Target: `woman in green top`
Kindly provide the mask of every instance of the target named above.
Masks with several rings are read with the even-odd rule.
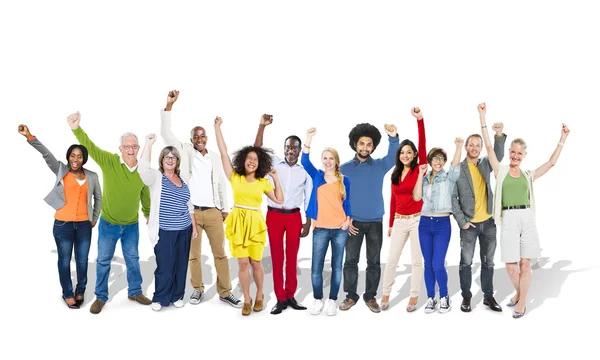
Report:
[[[489,160],[496,178],[496,191],[494,195],[494,218],[496,223],[501,229],[501,260],[506,263],[508,275],[515,289],[516,293],[506,305],[510,307],[516,307],[512,318],[519,318],[525,315],[526,307],[526,299],[532,278],[531,267],[531,259],[539,257],[540,253],[539,239],[535,222],[535,201],[533,187],[533,181],[545,174],[551,167],[555,165],[570,131],[566,125],[562,124],[560,141],[549,160],[535,170],[521,171],[520,166],[527,153],[525,141],[519,138],[512,141],[509,151],[510,165],[506,166],[499,163],[495,155],[488,133],[485,119],[486,107],[484,102],[478,106],[483,137],[488,154]]]

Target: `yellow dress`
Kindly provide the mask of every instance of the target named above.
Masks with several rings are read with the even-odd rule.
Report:
[[[265,219],[262,210],[252,210],[235,206],[224,221],[226,227],[225,234],[230,244],[230,252],[234,258],[242,258],[249,257],[257,261],[261,261],[267,236],[267,228]],[[262,204],[263,194],[267,193],[275,189],[273,186],[266,178],[261,178],[249,183],[246,181],[245,177],[235,172],[234,171],[230,180],[235,204],[247,207],[260,209]]]

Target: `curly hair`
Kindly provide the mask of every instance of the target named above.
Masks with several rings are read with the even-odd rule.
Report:
[[[356,144],[361,136],[370,137],[373,142],[373,152],[379,144],[381,140],[381,134],[378,129],[374,126],[368,123],[362,123],[357,125],[350,131],[349,136],[349,144],[353,151],[356,151]]]
[[[274,151],[268,148],[251,146],[246,146],[234,152],[232,159],[232,166],[235,172],[241,175],[246,175],[245,167],[245,163],[247,155],[251,152],[256,152],[258,159],[258,165],[255,174],[255,178],[264,178],[272,168],[272,156],[274,155]]]

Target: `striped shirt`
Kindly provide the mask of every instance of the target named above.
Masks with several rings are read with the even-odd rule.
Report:
[[[163,230],[172,231],[183,230],[191,225],[191,220],[187,204],[190,199],[190,192],[186,183],[180,178],[182,182],[182,187],[178,187],[163,174],[162,177],[162,191],[160,196],[159,221],[159,228]]]

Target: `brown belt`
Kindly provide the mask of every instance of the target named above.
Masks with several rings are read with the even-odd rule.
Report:
[[[394,217],[396,218],[394,219],[409,219],[415,217],[417,217],[421,215],[421,212],[410,215],[401,215],[396,213]]]

